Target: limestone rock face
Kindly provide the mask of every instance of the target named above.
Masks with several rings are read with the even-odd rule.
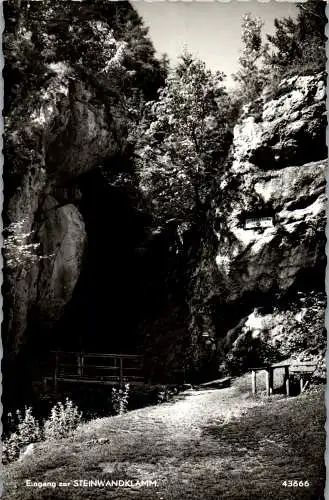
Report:
[[[76,80],[73,71],[64,63],[49,64],[49,77],[42,89],[31,98],[22,101],[14,108],[7,121],[6,144],[7,157],[10,162],[5,180],[6,192],[5,204],[6,224],[10,227],[21,224],[20,231],[30,236],[29,241],[39,243],[38,260],[22,262],[8,273],[5,293],[7,318],[5,328],[6,334],[4,340],[8,352],[18,352],[28,324],[28,316],[32,307],[38,316],[39,327],[49,327],[59,318],[70,299],[80,273],[83,252],[86,241],[86,233],[83,220],[77,206],[80,196],[77,181],[80,175],[99,166],[103,160],[117,154],[118,148],[116,124],[105,104],[97,96],[97,90],[90,84]]]
[[[324,233],[326,213],[325,177],[326,161],[320,161],[297,167],[288,167],[279,171],[266,172],[261,174],[254,172],[246,173],[239,177],[239,186],[235,199],[231,201],[230,209],[225,220],[217,233],[219,245],[216,261],[217,267],[228,286],[230,300],[234,300],[243,293],[249,291],[256,291],[266,292],[272,289],[287,290],[292,286],[300,270],[315,267],[319,261],[324,258]],[[257,228],[257,223],[265,225]]]
[[[216,264],[222,278],[226,284],[228,301],[233,301],[246,292],[268,292],[272,290],[288,290],[294,283],[302,270],[315,268],[324,258],[326,204],[325,185],[325,172],[327,163],[325,159],[325,108],[323,75],[289,78],[279,86],[280,96],[262,104],[261,119],[257,124],[254,117],[243,117],[241,123],[235,127],[232,153],[233,159],[231,167],[221,186],[226,198],[225,204],[216,209],[216,233],[218,240],[218,251],[216,257]]]
[[[262,170],[272,170],[294,165],[300,165],[326,157],[325,137],[326,119],[325,94],[325,77],[322,73],[315,76],[296,76],[282,81],[278,87],[274,96],[272,91],[271,98],[265,90],[261,98],[251,105],[246,107],[239,123],[235,126],[232,171],[237,173],[246,172],[258,167]]]
[[[196,338],[195,345],[200,346],[199,361],[207,346],[202,340],[204,334],[220,352],[225,352],[228,360],[237,363],[236,369],[242,373],[248,369],[242,362],[250,362],[248,356],[243,360],[246,352],[266,355],[268,340],[272,358],[311,350],[309,344],[322,338],[322,360],[324,351],[323,323],[324,303],[316,294],[323,293],[325,273],[326,176],[327,156],[325,145],[326,116],[325,111],[325,75],[297,77],[282,81],[274,95],[264,94],[259,100],[246,107],[234,131],[233,142],[225,176],[221,179],[218,198],[214,200],[212,222],[214,241],[204,241],[195,274],[192,319],[193,332]],[[314,296],[314,301],[306,305],[298,295],[300,289],[307,297]],[[311,317],[318,317],[317,326],[312,325]],[[255,365],[263,361],[255,355]],[[294,300],[293,306],[288,303],[292,296]],[[206,353],[209,366],[211,355]],[[267,312],[260,310],[266,306]]]
[[[56,207],[56,200],[50,198],[45,205],[47,208],[47,217],[40,227],[38,235],[41,243],[43,256],[45,257],[40,264],[38,283],[38,291],[39,295],[37,303],[39,312],[42,317],[44,322],[53,322],[59,319],[64,307],[70,300],[79,276],[84,249],[86,241],[86,235],[84,221],[78,209],[72,204]]]
[[[9,153],[13,150],[13,164],[10,169],[11,177],[7,181],[15,187],[8,201],[8,216],[11,222],[26,219],[32,221],[36,210],[40,203],[40,195],[49,193],[56,186],[64,187],[67,182],[75,180],[80,175],[96,167],[107,156],[115,155],[118,151],[117,134],[114,121],[106,107],[96,96],[96,90],[86,84],[76,81],[71,69],[63,63],[48,65],[52,76],[32,101],[22,102],[13,112],[7,122],[7,143],[6,148]]]

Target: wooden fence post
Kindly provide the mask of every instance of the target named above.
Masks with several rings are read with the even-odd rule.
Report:
[[[289,397],[290,395],[290,388],[289,371],[289,366],[286,366],[285,369],[285,380],[286,396]]]
[[[83,377],[84,373],[84,355],[82,351],[80,354],[80,376]]]
[[[76,356],[77,360],[77,376],[80,377],[81,375],[81,355],[79,352]]]
[[[274,384],[274,369],[272,368],[270,368],[269,377],[269,395],[271,395],[273,394]]]
[[[266,371],[266,393],[268,397],[270,394],[270,373],[268,368]]]
[[[123,385],[123,358],[120,357],[120,385]]]
[[[300,393],[302,393],[304,389],[304,380],[302,375],[301,374],[300,381]]]
[[[256,381],[256,371],[254,370],[253,369],[251,373],[252,375],[252,395],[255,395],[257,390]]]

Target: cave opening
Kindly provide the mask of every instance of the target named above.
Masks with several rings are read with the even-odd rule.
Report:
[[[138,346],[137,332],[141,314],[145,302],[140,284],[143,278],[140,248],[143,244],[149,220],[146,212],[141,210],[134,204],[138,195],[137,190],[131,186],[127,189],[111,186],[104,178],[99,169],[81,177],[79,184],[82,195],[79,205],[79,209],[84,219],[87,236],[87,243],[81,273],[72,297],[57,328],[56,347],[65,350],[81,350],[93,352],[134,353]]]

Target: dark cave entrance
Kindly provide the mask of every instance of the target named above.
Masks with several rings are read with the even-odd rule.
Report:
[[[88,241],[81,273],[72,298],[56,330],[57,347],[64,350],[81,350],[92,352],[135,353],[138,345],[137,330],[145,302],[141,290],[141,282],[143,278],[142,265],[139,250],[144,241],[146,228],[149,221],[145,213],[137,208],[136,204],[139,193],[130,185],[126,189],[111,186],[104,178],[101,172],[97,170],[83,176],[80,181],[82,197],[79,207],[85,222]]]

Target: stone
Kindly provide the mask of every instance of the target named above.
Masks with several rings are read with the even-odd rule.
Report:
[[[240,185],[229,211],[225,212],[225,231],[217,232],[219,245],[216,259],[217,267],[230,289],[230,283],[238,285],[237,289],[232,288],[229,296],[232,301],[245,292],[257,289],[263,278],[265,291],[275,286],[282,290],[290,288],[301,269],[314,267],[320,259],[324,257],[324,228],[326,216],[325,173],[327,161],[320,161],[301,166],[284,168],[279,171],[271,171],[260,175],[252,171],[239,178]],[[266,215],[269,206],[275,215],[274,227],[248,229],[242,224],[241,215],[255,212],[255,200],[257,200],[259,216]]]
[[[21,452],[18,460],[21,462],[25,460],[28,457],[34,454],[35,452],[35,443],[31,443],[24,447]]]
[[[46,218],[39,228],[38,235],[42,250],[43,258],[40,264],[38,283],[38,291],[37,308],[44,322],[52,324],[59,319],[65,306],[70,300],[80,274],[81,264],[87,237],[83,219],[77,207],[71,204],[57,207],[56,200],[49,197],[44,206]]]
[[[260,121],[250,114],[250,108],[246,109],[239,122],[235,127],[234,131],[232,171],[238,173],[250,170],[251,165],[258,166],[261,170],[274,169],[295,165],[299,165],[322,159],[326,156],[325,136],[326,122],[325,93],[325,76],[321,73],[314,76],[301,76],[282,81],[277,95],[266,101],[265,95],[257,101],[262,110]]]
[[[305,297],[298,298],[293,306],[287,303],[283,312],[275,309],[289,294],[296,294],[300,281],[318,276],[322,271],[324,283],[325,267],[326,182],[327,152],[325,145],[325,81],[323,73],[317,75],[296,77],[282,81],[275,95],[268,93],[250,106],[246,106],[242,115],[234,130],[233,142],[226,172],[221,180],[218,201],[214,199],[212,220],[215,242],[205,241],[195,275],[192,317],[191,323],[196,347],[199,351],[195,364],[202,363],[202,356],[209,360],[198,339],[205,325],[215,339],[220,352],[224,350],[229,355],[235,352],[235,346],[252,332],[253,338],[269,336],[272,347],[283,354],[292,354],[297,347],[294,338],[297,330],[310,327],[301,326],[300,318],[304,318]],[[306,307],[310,315],[317,319],[317,326],[311,329],[314,339],[321,338],[321,316],[325,307],[322,299],[316,298]],[[264,302],[272,306],[275,310],[267,313],[251,312]],[[274,224],[259,224],[265,227],[252,227],[251,221],[272,219]],[[308,295],[312,296],[314,283],[309,283]],[[256,104],[259,116],[255,117],[252,110]],[[321,282],[315,285],[321,288]]]
[[[317,141],[325,144],[324,136],[325,130],[321,114],[326,104],[318,99],[324,86],[323,74],[284,80],[280,86],[280,95],[263,104],[262,121],[256,123],[253,117],[243,116],[235,128],[232,149],[232,164],[222,182],[223,188],[229,201],[224,213],[219,206],[216,213],[219,229],[216,233],[218,240],[218,249],[216,257],[217,268],[227,285],[228,301],[234,301],[245,292],[258,290],[267,291],[276,287],[281,290],[290,289],[302,269],[315,267],[324,257],[326,208],[325,175],[327,165],[325,148],[317,150]],[[247,229],[243,220],[254,217],[262,218],[273,216],[274,227]],[[229,194],[229,185],[234,179],[234,191]],[[305,155],[304,146],[305,142],[310,146]]]
[[[13,150],[12,163],[8,166],[9,176],[6,180],[6,200],[5,213],[8,224],[24,222],[24,231],[36,237],[40,243],[43,257],[32,263],[27,263],[22,269],[18,266],[6,275],[4,341],[7,354],[16,355],[25,341],[29,314],[32,309],[39,315],[38,327],[53,328],[70,300],[81,271],[83,250],[86,239],[86,234],[83,219],[77,207],[81,195],[78,185],[79,176],[98,167],[104,159],[117,155],[118,149],[116,123],[103,102],[96,98],[97,93],[90,83],[76,80],[72,68],[65,63],[54,63],[48,66],[52,73],[43,87],[30,99],[22,100],[12,111],[7,121],[6,142],[7,155]]]

